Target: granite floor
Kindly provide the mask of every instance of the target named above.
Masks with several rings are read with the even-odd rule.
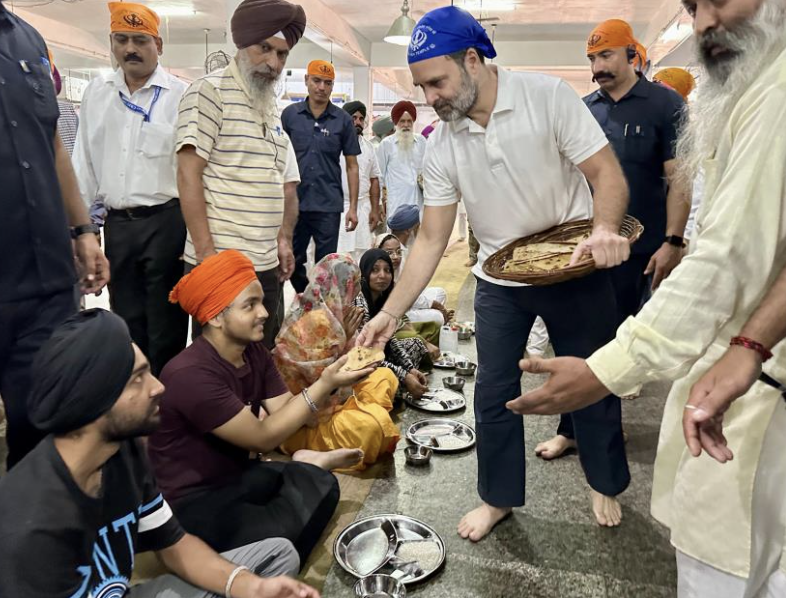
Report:
[[[478,505],[476,489],[476,459],[474,451],[456,455],[435,455],[427,469],[415,468],[405,465],[403,440],[393,458],[380,465],[376,481],[358,517],[387,513],[402,513],[421,520],[435,528],[447,544],[446,566],[432,580],[409,588],[408,596],[436,598],[555,598],[625,598],[664,598],[675,596],[676,574],[673,552],[664,529],[648,515],[652,472],[660,418],[668,386],[647,386],[641,398],[623,405],[625,430],[629,433],[628,455],[632,474],[631,487],[621,496],[624,520],[620,529],[602,529],[594,522],[584,479],[576,454],[548,464],[534,457],[534,445],[554,435],[557,417],[526,418],[527,483],[527,506],[518,509],[487,538],[475,545],[461,539],[455,529],[462,514]],[[322,595],[329,598],[353,597],[354,579],[335,564],[329,572]],[[457,320],[472,320],[473,277],[469,277],[461,292]],[[474,421],[472,406],[474,379],[469,379],[465,391],[469,408],[452,416],[473,425]],[[425,415],[411,408],[397,413],[402,429]],[[460,352],[471,358],[476,357],[474,342],[461,343]],[[526,389],[540,385],[541,379],[528,375],[523,382]],[[442,376],[452,374],[436,371],[431,382],[440,387]]]

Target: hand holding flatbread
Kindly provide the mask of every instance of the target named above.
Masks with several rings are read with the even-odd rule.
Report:
[[[347,353],[347,361],[340,371],[349,372],[362,370],[373,366],[380,363],[384,360],[384,351],[378,348],[355,346]]]

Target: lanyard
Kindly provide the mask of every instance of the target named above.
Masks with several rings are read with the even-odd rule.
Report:
[[[150,116],[159,98],[162,88],[159,86],[154,86],[154,96],[148,111],[130,101],[120,90],[119,93],[120,98],[127,108],[136,113],[143,115],[143,122],[150,122]]]

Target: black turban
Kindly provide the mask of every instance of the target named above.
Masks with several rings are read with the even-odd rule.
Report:
[[[135,356],[128,328],[121,318],[103,309],[89,309],[69,317],[40,349],[34,360],[31,371],[33,385],[28,401],[28,409],[31,422],[43,432],[58,434],[72,432],[94,421],[110,410],[120,396],[133,372]]]
[[[344,105],[344,109],[348,114],[352,115],[356,112],[360,111],[364,119],[367,115],[367,107],[361,102],[356,100],[347,103]]]
[[[282,0],[244,0],[236,9],[231,19],[231,29],[233,41],[238,49],[242,49],[261,42],[281,32],[285,39],[290,49],[296,45],[304,33],[307,21],[305,13],[302,7]]]

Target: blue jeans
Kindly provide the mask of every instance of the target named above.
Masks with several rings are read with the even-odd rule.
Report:
[[[525,501],[525,455],[523,418],[507,410],[505,403],[521,395],[521,371],[517,365],[524,353],[528,336],[536,317],[541,316],[545,322],[557,356],[587,357],[614,337],[617,316],[614,294],[607,272],[597,272],[585,278],[543,287],[505,287],[479,279],[475,297],[476,335],[479,363],[475,393],[478,470],[478,492],[483,501],[499,508],[522,506]],[[620,398],[610,395],[593,405],[563,416],[564,428],[569,427],[577,442],[580,461],[590,487],[605,495],[614,496],[624,491],[630,480],[621,425]]]
[[[296,264],[294,272],[291,278],[291,282],[296,292],[303,293],[308,283],[306,268],[308,246],[313,237],[315,244],[315,263],[319,261],[326,256],[337,251],[341,221],[341,213],[325,212],[301,211],[299,215],[293,238],[293,252],[295,256]]]

